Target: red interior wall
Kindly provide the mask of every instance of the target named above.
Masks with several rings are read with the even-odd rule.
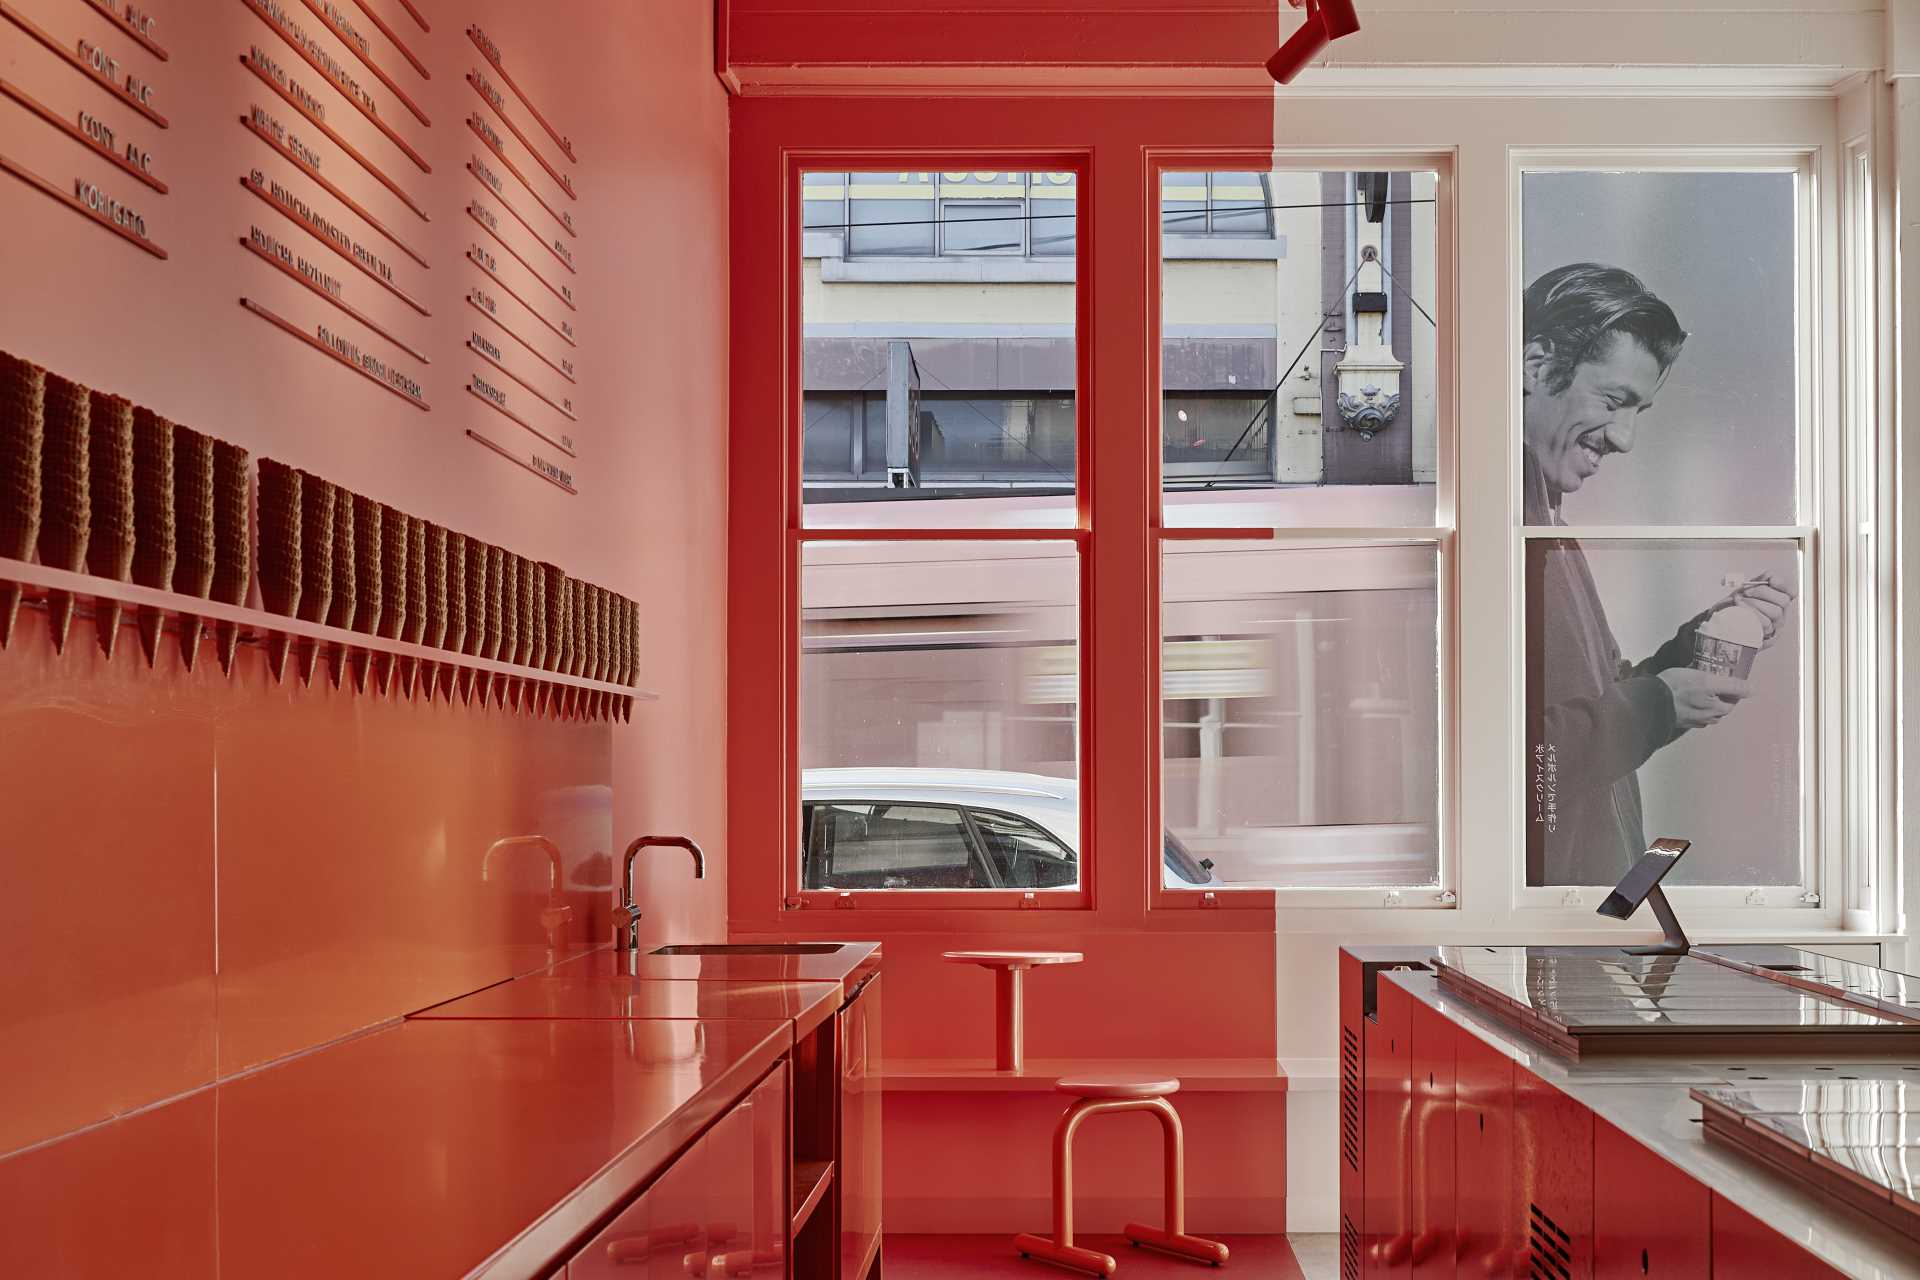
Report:
[[[649,937],[716,937],[725,926],[724,629],[726,104],[712,71],[712,9],[702,0],[541,8],[499,0],[416,0],[433,30],[415,28],[395,0],[369,0],[430,69],[422,81],[367,21],[375,56],[433,121],[421,127],[303,4],[284,7],[357,75],[433,170],[423,176],[241,2],[152,4],[167,63],[140,52],[90,7],[65,0],[8,0],[63,43],[90,38],[149,81],[170,129],[153,128],[5,23],[0,73],[63,115],[90,110],[151,151],[170,194],[151,193],[9,99],[0,98],[0,151],[62,186],[80,176],[138,206],[169,259],[155,259],[0,173],[0,348],[407,511],[560,566],[642,602],[641,685],[661,693],[618,729],[271,683],[252,651],[226,680],[207,652],[189,675],[168,650],[150,673],[128,635],[108,667],[85,620],[59,657],[34,613],[0,658],[0,798],[10,890],[0,897],[0,1154],[497,980],[543,960],[544,867],[520,855],[482,882],[479,858],[495,837],[541,831],[562,845],[576,943],[605,936],[614,857],[642,829],[688,830],[707,843],[709,880],[694,886],[683,861],[641,868]],[[472,241],[468,70],[479,64],[466,24],[483,26],[534,103],[572,138],[578,351],[576,498],[466,440],[467,426],[513,442],[515,429],[465,391]],[[315,139],[324,172],[428,258],[420,268],[238,123],[252,102],[300,124],[238,61],[255,43],[317,94],[331,123],[407,189],[432,219],[424,224],[327,140]],[[420,319],[239,185],[256,166],[393,261],[396,278],[432,312]],[[425,414],[241,309],[248,295],[304,326],[323,322],[418,374],[433,410]],[[255,223],[344,278],[350,300],[431,358],[419,366],[238,245]],[[536,180],[540,171],[508,136],[507,153]],[[539,248],[510,222],[506,234],[533,258]],[[527,283],[497,246],[503,276]],[[537,138],[524,107],[508,109]]]

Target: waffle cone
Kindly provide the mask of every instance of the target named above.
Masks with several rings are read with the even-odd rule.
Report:
[[[499,612],[501,637],[497,656],[499,661],[510,663],[517,661],[520,616],[519,593],[519,557],[509,552],[501,551],[501,595]]]
[[[49,372],[46,381],[42,470],[43,502],[38,544],[42,564],[73,572],[85,572],[90,523],[89,439],[90,397],[86,388]],[[63,651],[70,628],[74,602],[70,593],[55,591],[48,594],[49,626],[56,651]]]
[[[571,596],[571,620],[572,646],[569,661],[569,673],[579,675],[589,669],[589,640],[592,633],[590,606],[586,582],[576,579],[569,579],[569,588]]]
[[[504,633],[503,618],[505,559],[506,553],[498,546],[488,545],[486,549],[487,559],[486,589],[487,593],[486,625],[481,656],[491,659],[498,659]]]
[[[301,472],[273,459],[260,459],[257,503],[259,572],[262,602],[268,611],[285,616],[294,616],[300,608],[303,584],[303,488]]]
[[[357,606],[352,629],[367,634],[375,634],[379,629],[384,607],[384,509],[379,503],[359,495],[354,496],[355,550],[354,554]]]
[[[630,687],[637,683],[638,669],[637,637],[638,625],[638,605],[634,600],[622,597],[622,633],[623,671],[618,683]]]
[[[382,601],[378,635],[387,639],[400,639],[407,624],[407,603],[411,530],[406,516],[391,506],[382,505],[381,593]]]
[[[446,576],[447,622],[441,647],[454,652],[463,652],[469,604],[466,590],[468,539],[463,535],[449,530],[446,536]]]
[[[554,672],[562,669],[570,633],[569,609],[571,600],[564,575],[557,566],[543,563],[539,567],[542,575],[545,621],[545,647],[541,668]]]
[[[134,555],[134,478],[132,406],[128,400],[95,390],[89,394],[89,455],[90,523],[87,547],[87,570],[94,576],[121,582],[131,581]],[[100,646],[110,661],[114,650],[123,609],[119,601],[102,596],[95,601],[94,622]]]
[[[212,586],[216,557],[214,506],[214,441],[203,434],[176,426],[174,437],[174,505],[177,551],[171,585],[173,592],[199,599],[208,599]],[[183,665],[192,670],[204,625],[198,616],[182,612],[179,618],[179,636]]]
[[[131,410],[131,430],[135,547],[131,565],[133,580],[142,586],[170,590],[178,556],[178,529],[175,488],[176,425],[144,407]],[[155,663],[164,617],[163,610],[143,606],[137,613],[141,643],[150,667]],[[97,442],[99,433],[115,429],[96,418],[91,429],[96,439],[93,451],[97,460],[105,456]]]
[[[596,658],[596,679],[606,681],[610,679],[615,663],[612,593],[602,587],[596,587],[595,619],[599,629]]]
[[[249,504],[249,454],[245,449],[216,439],[213,451],[213,515],[215,546],[214,568],[210,588],[212,600],[235,606],[245,605],[252,574],[252,544]],[[231,674],[239,632],[237,624],[222,622],[216,628],[219,661],[224,673]]]
[[[466,541],[466,577],[465,581],[467,605],[466,628],[462,649],[467,655],[478,655],[483,645],[487,627],[487,565],[488,559],[487,544],[470,536]]]
[[[42,506],[41,462],[44,434],[45,373],[31,362],[0,352],[0,556],[23,561],[31,558],[37,542]],[[22,593],[18,584],[0,581],[0,648],[10,642]]]
[[[298,473],[300,521],[301,581],[298,615],[304,621],[325,624],[331,615],[335,578],[333,561],[337,545],[335,526],[339,501],[339,490],[333,483],[307,473]]]
[[[331,587],[326,624],[345,631],[353,629],[358,606],[358,592],[356,507],[354,495],[335,485]],[[347,659],[347,645],[340,643],[329,645],[328,653],[331,681],[336,689],[341,686]]]
[[[527,650],[524,663],[537,670],[544,667],[547,647],[546,576],[543,565],[524,560],[528,572],[522,606],[526,619]]]
[[[411,645],[421,643],[425,633],[428,606],[426,578],[427,572],[426,523],[421,518],[408,515],[405,519],[408,531],[406,568],[407,572],[407,587],[405,603],[405,624],[400,637]]]
[[[450,605],[448,575],[448,531],[442,526],[430,523],[425,526],[425,568],[424,587],[426,622],[422,644],[438,649],[443,646],[448,628]]]
[[[304,621],[325,624],[331,615],[335,576],[333,562],[337,544],[335,528],[340,506],[339,490],[335,484],[302,471],[299,475],[301,522],[301,589],[298,616]],[[321,646],[317,640],[303,639],[298,642],[299,672],[303,684],[311,684]]]

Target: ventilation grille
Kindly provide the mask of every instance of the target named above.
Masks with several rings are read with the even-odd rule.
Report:
[[[1529,1228],[1529,1280],[1571,1280],[1571,1237],[1539,1205],[1530,1203]]]
[[[1340,1107],[1342,1156],[1348,1166],[1358,1173],[1361,1165],[1361,1107],[1359,1039],[1351,1029],[1343,1026],[1341,1050],[1341,1090]]]
[[[1361,1280],[1361,1267],[1359,1233],[1349,1217],[1344,1212],[1341,1216],[1340,1246],[1341,1254],[1341,1280]]]

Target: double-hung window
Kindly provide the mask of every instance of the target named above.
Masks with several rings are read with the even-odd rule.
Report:
[[[1042,170],[853,172],[810,168],[800,176],[806,212],[802,322],[803,469],[795,527],[801,628],[797,686],[800,789],[805,809],[802,892],[963,892],[969,905],[1083,906],[1088,900],[1080,831],[1082,547],[1090,522],[1076,479],[1083,435],[1075,258],[1077,170],[1070,159]],[[884,270],[862,259],[888,256]],[[926,815],[955,815],[943,827]]]

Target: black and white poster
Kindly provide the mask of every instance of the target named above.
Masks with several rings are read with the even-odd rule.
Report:
[[[1763,886],[1800,884],[1802,815],[1800,646],[1801,546],[1789,538],[1738,535],[1741,526],[1794,525],[1798,433],[1795,176],[1790,173],[1676,172],[1548,172],[1523,174],[1523,287],[1517,371],[1522,393],[1520,496],[1529,537],[1525,557],[1526,735],[1523,765],[1528,885],[1611,885],[1653,837],[1677,835],[1694,843],[1677,883]],[[1671,536],[1605,536],[1620,527],[1671,529]]]

